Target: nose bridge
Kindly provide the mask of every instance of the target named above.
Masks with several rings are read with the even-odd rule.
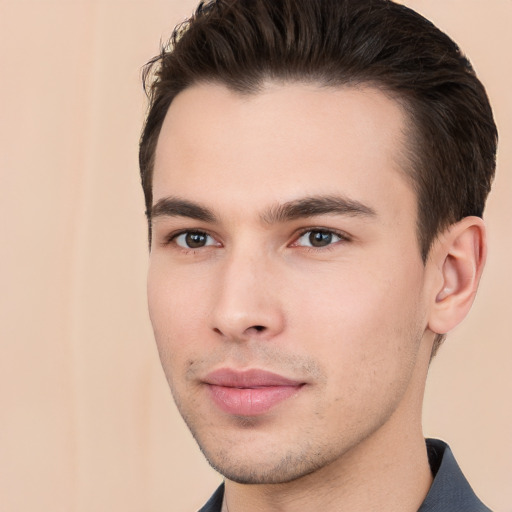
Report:
[[[283,325],[282,311],[275,291],[274,272],[275,261],[260,247],[256,247],[252,244],[246,244],[241,243],[233,246],[227,253],[217,280],[217,287],[216,300],[213,306],[213,329],[226,337],[233,339],[241,339],[255,335],[268,337],[280,331]]]

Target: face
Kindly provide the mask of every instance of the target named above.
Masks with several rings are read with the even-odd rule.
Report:
[[[266,483],[287,482],[342,461],[344,456],[385,431],[399,430],[418,402],[417,374],[429,361],[418,364],[427,324],[426,268],[422,263],[416,235],[416,198],[404,173],[404,115],[397,104],[377,90],[349,88],[333,89],[301,84],[271,85],[258,94],[242,96],[219,85],[197,85],[180,93],[170,107],[157,144],[154,172],[153,236],[148,283],[149,309],[162,364],[179,410],[211,464],[228,478],[239,482]]]

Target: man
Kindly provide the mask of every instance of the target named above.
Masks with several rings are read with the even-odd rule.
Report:
[[[494,173],[497,133],[485,91],[456,45],[428,21],[407,8],[386,0],[222,0],[200,5],[192,20],[176,29],[170,46],[146,67],[145,82],[149,84],[150,108],[141,140],[140,163],[150,232],[149,309],[162,364],[179,410],[210,464],[225,477],[225,482],[201,511],[409,511],[488,510],[476,497],[460,471],[449,448],[442,441],[424,440],[421,427],[421,407],[428,365],[445,335],[466,316],[475,295],[486,257],[485,227],[481,217]]]

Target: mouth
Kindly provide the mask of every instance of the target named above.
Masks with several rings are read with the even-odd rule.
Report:
[[[282,402],[298,394],[306,383],[289,379],[274,373],[263,370],[254,369],[241,371],[225,368],[214,371],[207,375],[204,381],[208,388],[212,399],[215,405],[228,414],[240,416],[257,416],[265,413]]]

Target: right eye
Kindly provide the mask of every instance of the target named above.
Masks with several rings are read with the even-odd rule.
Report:
[[[217,243],[211,236],[206,233],[198,231],[186,231],[188,232],[183,232],[174,237],[174,242],[180,247],[187,249],[193,249],[204,248],[202,247],[217,245]]]

